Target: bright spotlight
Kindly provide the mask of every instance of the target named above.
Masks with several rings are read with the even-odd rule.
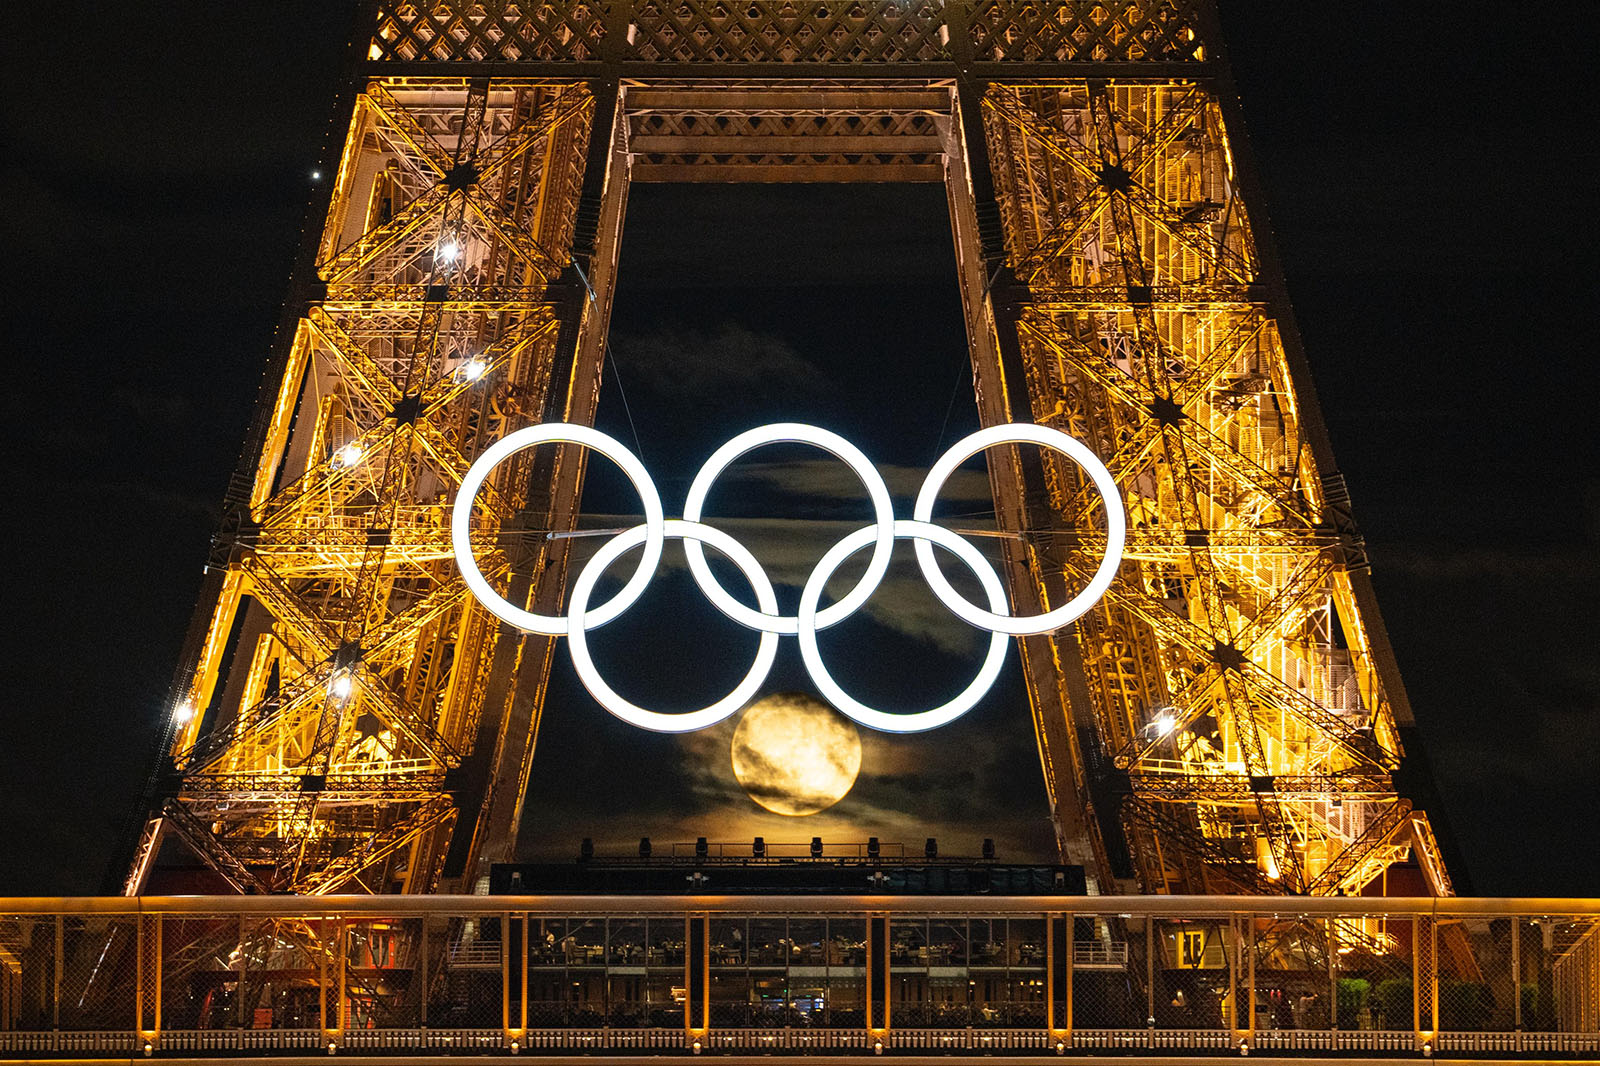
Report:
[[[330,682],[328,690],[330,698],[336,703],[342,704],[349,699],[353,691],[353,676],[347,671],[340,671],[334,675]]]
[[[1165,736],[1171,733],[1176,726],[1176,722],[1171,714],[1165,713],[1158,715],[1150,724],[1158,736]]]
[[[362,449],[356,444],[352,442],[344,445],[335,451],[331,464],[337,469],[347,469],[356,466],[362,458]]]
[[[191,700],[185,699],[176,706],[173,711],[173,719],[175,723],[181,725],[186,724],[194,718],[195,708]]]
[[[438,257],[441,262],[452,263],[460,256],[462,249],[459,242],[452,238],[446,240],[439,246]]]
[[[469,383],[476,382],[486,374],[488,369],[487,364],[478,359],[472,359],[461,365],[459,372],[462,379]]]

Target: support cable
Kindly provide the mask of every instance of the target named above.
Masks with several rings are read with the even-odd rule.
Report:
[[[643,462],[645,458],[642,443],[631,410],[610,342],[608,328],[605,343],[605,357],[611,369],[635,443],[636,449],[635,453]],[[571,263],[584,285],[590,304],[595,303],[597,299],[595,291],[587,275],[578,259],[574,257]]]

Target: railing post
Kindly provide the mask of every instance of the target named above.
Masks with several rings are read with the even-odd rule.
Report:
[[[1144,1029],[1155,1029],[1155,917],[1147,913],[1144,917]]]
[[[502,1025],[503,1041],[507,1046],[518,1045],[525,1037],[527,1025],[527,915],[512,915],[508,913],[502,916],[503,928],[501,939]]]
[[[1071,1008],[1070,993],[1072,950],[1072,915],[1045,914],[1046,975],[1045,982],[1046,1029],[1051,1041],[1062,1042],[1071,1035]]]
[[[1413,1031],[1415,1046],[1418,1050],[1432,1044],[1437,1028],[1437,946],[1436,923],[1432,916],[1417,915],[1412,918],[1413,972]]]
[[[135,958],[134,1023],[133,1028],[140,1039],[149,1040],[148,1031],[145,1025],[144,1006],[145,976],[145,919],[137,914],[134,919],[135,935]]]
[[[337,1026],[336,1040],[341,1044],[347,1025],[347,1002],[348,998],[347,985],[348,931],[346,923],[342,916],[336,916],[335,923],[337,953],[336,958],[337,990],[336,1011],[335,1015]]]
[[[1248,1005],[1242,1005],[1246,996],[1250,995],[1248,977],[1241,980],[1249,951],[1245,938],[1247,925],[1236,912],[1229,915],[1228,921],[1230,934],[1228,938],[1229,958],[1229,989],[1228,1000],[1230,1007],[1228,1023],[1234,1047],[1247,1043],[1252,1035]]]
[[[503,1042],[509,1043],[513,1029],[510,1005],[510,951],[511,921],[509,913],[503,913],[498,918],[501,924],[499,959],[501,993],[501,1025]]]
[[[1514,1029],[1515,1035],[1514,1050],[1519,1051],[1523,1050],[1523,1030],[1521,966],[1521,915],[1513,915],[1510,920],[1511,926],[1511,963]]]
[[[709,950],[708,917],[706,913],[691,913],[686,916],[685,935],[685,990],[684,1015],[686,1038],[691,1047],[704,1041],[709,1032]]]
[[[890,1026],[891,963],[890,956],[890,920],[886,913],[868,914],[867,921],[866,966],[867,981],[865,998],[867,1027],[869,1038],[877,1042],[886,1040]]]
[[[161,915],[140,915],[135,917],[136,949],[135,1029],[140,1039],[152,1045],[152,1049],[158,1044],[161,1026],[162,966],[162,947],[163,927]]]
[[[1338,919],[1330,917],[1327,921],[1326,929],[1327,955],[1330,1000],[1329,1012],[1330,1028],[1336,1031],[1339,1027],[1338,1018]]]
[[[419,1012],[420,1028],[426,1030],[428,1026],[428,1013],[431,979],[429,954],[428,917],[424,913],[418,920],[420,946],[418,956]],[[424,1046],[427,1041],[424,1034]]]
[[[1246,993],[1248,1002],[1246,1039],[1251,1047],[1254,1048],[1257,1024],[1256,953],[1254,947],[1254,939],[1255,928],[1253,913],[1246,913],[1244,917],[1245,929],[1244,946],[1247,984]]]
[[[154,997],[155,1001],[153,1029],[158,1039],[163,1027],[164,997],[164,918],[156,916],[155,974]]]
[[[319,983],[322,990],[320,1023],[323,1041],[331,1048],[341,1044],[346,1024],[346,1006],[347,992],[346,971],[347,949],[344,918],[337,916],[325,916],[318,926],[322,949],[319,953]],[[331,986],[328,973],[328,960],[330,952],[334,953],[334,971]],[[331,992],[335,998],[332,1010],[328,1009],[328,997]],[[328,932],[330,925],[336,931],[331,938]]]
[[[1428,920],[1429,933],[1430,985],[1431,996],[1430,1019],[1430,1029],[1436,1043],[1438,1034],[1442,1029],[1439,1007],[1439,993],[1440,989],[1439,968],[1438,919],[1431,916]]]
[[[1147,914],[1145,918],[1146,940],[1146,963],[1147,1009],[1146,1025],[1149,1042],[1153,1047],[1155,1020],[1154,1008],[1155,1000],[1154,980],[1155,972],[1155,951],[1154,916]]]
[[[1054,1001],[1061,1004],[1063,1014],[1053,1019],[1055,1030],[1053,1034],[1058,1043],[1071,1046],[1074,1027],[1074,976],[1075,954],[1075,914],[1058,915],[1058,920],[1063,926],[1061,944],[1063,957],[1060,966],[1052,967],[1063,987],[1057,991]]]
[[[64,916],[58,913],[55,917],[53,952],[53,964],[52,1007],[53,1029],[59,1032],[61,1025],[61,990],[63,978],[64,932]]]
[[[327,999],[328,982],[327,977],[327,963],[328,953],[326,929],[327,919],[325,916],[315,924],[320,949],[317,953],[318,963],[318,977],[319,1029],[325,1040],[330,1032],[328,1022]]]
[[[237,1028],[241,1030],[247,1028],[244,1004],[248,961],[247,942],[247,919],[242,911],[239,916],[237,935],[237,945],[238,955],[236,980],[238,993],[236,999]]]

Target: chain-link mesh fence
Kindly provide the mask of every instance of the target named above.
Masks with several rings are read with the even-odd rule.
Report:
[[[55,989],[57,918],[0,916],[0,1031],[37,1031],[51,1029],[57,1025],[57,1008],[60,1001]]]
[[[503,1019],[502,940],[505,922],[500,915],[458,918],[425,918],[424,934],[429,954],[429,968],[427,1026],[438,1029],[500,1029]]]
[[[1587,1053],[1600,1050],[1600,917],[1511,911],[1503,900],[1474,913],[1468,906],[1304,901],[1298,914],[1209,907],[1145,909],[1129,899],[1130,914],[890,914],[886,946],[891,1025],[901,1041],[986,1033],[1003,1042],[1068,1029],[1083,1047],[1216,1048],[1253,1036],[1261,1050],[1435,1050]],[[238,1052],[344,1043],[351,1047],[499,1047],[516,1038],[576,1049],[627,1032],[644,1048],[681,1040],[687,987],[684,914],[524,913],[480,909],[388,917],[253,905],[230,912],[219,899],[212,911],[153,913],[102,911],[0,916],[0,1051],[122,1050],[148,1039],[165,1047]],[[753,906],[711,912],[706,921],[711,1026],[726,1046],[779,1048],[859,1036],[864,1028],[870,951],[864,914],[763,914]]]
[[[71,916],[64,921],[62,930],[59,1028],[66,1030],[130,1031],[136,1027],[136,995],[138,956],[138,919],[129,917]]]
[[[1151,939],[1154,952],[1152,973],[1154,993],[1149,1004],[1154,1026],[1159,1029],[1225,1029],[1224,1017],[1231,1012],[1230,952],[1233,930],[1229,923],[1209,918],[1156,921]]]
[[[1108,916],[1081,917],[1074,920],[1071,995],[1073,1028],[1091,1030],[1144,1029],[1151,1014],[1150,989],[1148,980],[1146,920]]]
[[[1332,938],[1334,943],[1335,1023],[1340,1030],[1413,1031],[1415,987],[1413,969],[1416,923],[1412,917],[1380,915],[1332,920]]]
[[[1333,956],[1338,954],[1326,922],[1318,919],[1270,916],[1250,919],[1251,949],[1254,959],[1255,1029],[1324,1030],[1331,1028],[1336,996],[1333,984]],[[1247,987],[1248,977],[1236,987]]]

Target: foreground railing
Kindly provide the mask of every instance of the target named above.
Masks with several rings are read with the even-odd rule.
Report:
[[[0,899],[0,1055],[345,1053],[395,1056],[428,1053],[921,1051],[1050,1053],[1078,1049],[1229,1051],[1242,1047],[1315,1058],[1332,1051],[1587,1054],[1600,1053],[1600,900],[1320,899],[1241,897],[368,897]]]

